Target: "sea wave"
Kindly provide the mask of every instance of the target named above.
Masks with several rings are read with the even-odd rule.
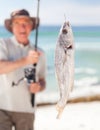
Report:
[[[98,51],[100,50],[100,42],[95,42],[97,43],[93,42],[94,43],[90,42],[92,43],[84,42],[85,43],[81,42],[80,43],[76,43],[75,45],[75,49],[78,50],[85,50]]]
[[[98,92],[100,91],[100,79],[98,77],[94,76],[90,77],[91,76],[85,76],[85,77],[77,79],[74,80],[74,84],[73,91],[75,92],[72,92],[71,97],[74,97],[75,98],[80,95],[80,97],[85,95],[89,93],[90,94],[92,94],[91,91],[96,92],[94,91]],[[52,76],[53,80],[48,84],[50,85],[47,85],[46,90],[43,92],[38,94],[37,98],[37,102],[40,104],[44,103],[45,104],[52,103],[50,104],[57,102],[59,100],[60,96],[59,87],[57,83],[56,82],[56,78],[55,80]],[[98,90],[99,88],[99,91]]]
[[[92,86],[86,86],[86,88],[84,84],[84,87],[83,87],[78,88],[74,87],[73,90],[70,94],[68,100],[72,99],[73,100],[79,98],[81,99],[80,102],[82,99],[82,97],[84,101],[84,97],[87,97],[87,100],[90,100],[88,99],[96,95],[100,95],[100,84],[98,85],[97,85],[90,87]],[[37,94],[36,97],[36,103],[39,105],[46,105],[50,104],[48,105],[52,104],[56,104],[59,100],[60,96],[60,92],[57,90],[58,91],[50,92],[45,91]],[[85,99],[86,101],[86,98]]]
[[[94,77],[86,76],[88,77],[81,78],[77,80],[75,80],[75,86],[79,88],[91,86],[95,86],[93,85],[97,86],[100,85],[99,82],[100,84],[99,78],[95,76]]]
[[[88,74],[93,75],[97,73],[97,70],[92,68],[87,68],[89,67],[85,68],[75,68],[75,73],[76,75],[83,74]],[[54,74],[55,72],[55,68],[54,67],[56,66],[52,65],[50,66],[49,64],[48,67],[47,73],[50,74]]]
[[[97,70],[92,68],[76,68],[75,71],[76,74],[82,74],[80,73],[91,74],[96,74]]]

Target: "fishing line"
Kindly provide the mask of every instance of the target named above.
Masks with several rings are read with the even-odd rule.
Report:
[[[64,13],[64,17],[66,23],[66,15]]]

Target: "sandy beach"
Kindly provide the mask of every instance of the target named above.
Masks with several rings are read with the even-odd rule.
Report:
[[[35,126],[35,130],[99,130],[100,128],[100,103],[99,101],[95,101],[93,102],[89,102],[83,103],[85,102],[75,103],[68,103],[65,108],[62,114],[60,119],[56,119],[57,113],[55,106],[56,105],[51,105],[43,107],[37,107],[36,114]]]

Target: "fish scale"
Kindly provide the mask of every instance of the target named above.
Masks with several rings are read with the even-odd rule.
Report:
[[[65,107],[69,97],[69,95],[74,85],[74,45],[73,34],[71,26],[69,23],[70,22],[65,22],[62,27],[61,26],[60,32],[58,36],[58,38],[55,51],[55,69],[56,77],[58,82],[60,94],[60,98],[58,102],[57,103],[56,107],[58,111],[57,119],[58,118],[59,118],[62,112]]]

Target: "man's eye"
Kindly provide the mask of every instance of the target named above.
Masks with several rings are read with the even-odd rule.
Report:
[[[15,22],[11,25],[14,25],[15,26],[20,24],[17,22]]]
[[[28,22],[24,23],[24,25],[31,25],[29,24],[31,23]]]

